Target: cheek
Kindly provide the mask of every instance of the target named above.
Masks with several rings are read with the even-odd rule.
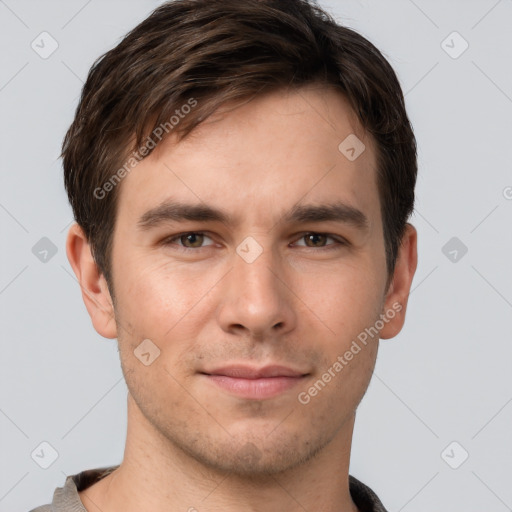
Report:
[[[119,311],[124,318],[128,317],[131,324],[141,330],[148,330],[155,336],[160,338],[177,324],[179,320],[189,314],[205,295],[210,287],[207,274],[202,280],[199,275],[197,277],[162,262],[151,263],[140,261],[138,266],[137,261],[127,265],[124,270],[125,278],[120,288],[119,301],[122,306]]]
[[[208,292],[219,279],[212,272],[196,269],[196,275],[165,263],[147,265],[126,264],[123,268],[126,277],[119,286],[118,303],[116,310],[116,320],[128,328],[123,330],[124,337],[119,336],[120,351],[126,371],[135,370],[137,378],[147,370],[133,354],[143,340],[150,339],[160,351],[158,358],[149,367],[161,373],[162,382],[168,382],[172,388],[173,379],[165,369],[180,381],[187,378],[191,372],[188,354],[194,353],[197,339],[207,320],[213,316]]]
[[[347,361],[347,351],[343,353],[343,358],[346,362],[339,376],[332,379],[335,381],[332,400],[338,404],[333,404],[333,407],[340,407],[340,402],[344,404],[339,411],[355,410],[362,399],[367,389],[374,369],[376,358],[378,345],[377,341],[373,341],[365,346],[358,342],[360,351],[352,356],[351,360]],[[351,349],[348,352],[353,353]]]
[[[308,273],[298,278],[293,288],[298,297],[303,301],[311,311],[312,315],[323,321],[324,325],[332,335],[345,340],[350,336],[357,335],[359,331],[375,321],[378,317],[382,303],[382,278],[370,264],[352,263],[345,261],[340,263],[340,269],[333,271],[332,264],[327,271],[318,269],[314,272]]]
[[[173,371],[169,372],[169,364],[160,357],[149,366],[144,366],[134,358],[124,361],[123,370],[127,387],[131,395],[146,418],[149,418],[153,425],[167,426],[171,423],[186,428],[185,421],[189,419],[191,414],[199,416],[201,411],[196,402],[192,400],[186,386],[182,386],[178,383],[181,379],[176,377]],[[170,415],[172,411],[183,411],[189,408],[189,414],[174,414]]]

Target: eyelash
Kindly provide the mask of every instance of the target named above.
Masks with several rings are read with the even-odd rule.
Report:
[[[308,249],[319,249],[324,251],[329,250],[337,249],[343,246],[349,246],[348,242],[342,238],[328,233],[316,232],[305,232],[296,240],[300,240],[309,235],[318,235],[325,236],[335,241],[336,243],[321,247],[300,246]],[[197,251],[201,249],[205,249],[209,246],[204,246],[195,248],[187,247],[173,243],[176,240],[180,240],[182,236],[191,235],[203,235],[211,239],[206,232],[195,231],[191,231],[178,234],[163,240],[162,243],[164,246],[175,245],[177,249],[187,252],[192,251]]]

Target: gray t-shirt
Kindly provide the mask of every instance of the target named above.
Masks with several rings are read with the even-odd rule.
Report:
[[[30,512],[87,512],[79,497],[78,492],[86,489],[102,478],[106,476],[120,466],[110,466],[106,467],[93,469],[83,471],[77,474],[68,476],[63,487],[56,488],[54,492],[52,504],[44,505],[31,510]],[[358,508],[360,512],[386,512],[386,510],[377,496],[371,489],[353,477],[349,476],[349,487],[352,499]]]

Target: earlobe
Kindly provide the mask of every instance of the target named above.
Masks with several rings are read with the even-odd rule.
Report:
[[[417,231],[411,224],[407,223],[406,228],[399,251],[393,277],[384,301],[382,315],[384,315],[384,326],[380,333],[380,339],[389,339],[394,337],[400,332],[404,325],[408,299],[412,282],[417,266]]]
[[[100,272],[93,258],[89,244],[85,235],[81,227],[75,222],[69,230],[66,243],[66,253],[80,286],[84,302],[95,329],[101,336],[112,339],[117,337],[117,332],[115,320],[113,304],[105,278]]]

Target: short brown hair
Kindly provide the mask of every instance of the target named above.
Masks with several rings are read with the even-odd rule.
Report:
[[[123,38],[118,45],[95,61],[86,80],[74,120],[64,138],[62,150],[65,185],[76,222],[82,227],[90,245],[95,261],[112,291],[111,251],[119,189],[112,180],[127,173],[116,173],[133,151],[141,147],[145,139],[174,115],[180,107],[194,99],[196,106],[165,133],[175,133],[179,141],[226,102],[246,98],[284,87],[295,88],[313,83],[332,85],[345,95],[365,130],[373,136],[377,150],[377,180],[382,218],[389,285],[408,218],[413,211],[417,166],[416,141],[406,112],[403,94],[395,72],[377,48],[360,34],[339,24],[312,0],[173,0],[162,5]]]

